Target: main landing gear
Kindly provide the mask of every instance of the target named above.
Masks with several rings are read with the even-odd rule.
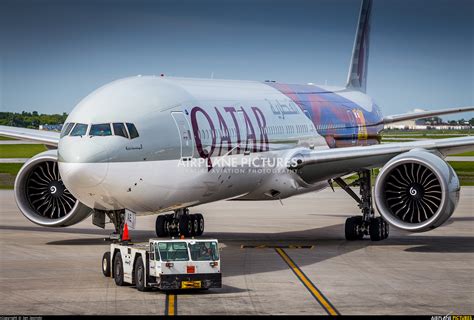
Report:
[[[345,236],[346,240],[361,240],[365,235],[369,235],[372,241],[379,241],[388,238],[389,232],[389,224],[381,217],[375,217],[372,200],[371,189],[371,170],[364,170],[359,172],[359,179],[353,182],[351,185],[360,185],[360,197],[340,178],[335,179],[333,180],[354,199],[358,202],[358,205],[362,212],[362,216],[354,216],[347,219],[345,225]]]
[[[179,235],[190,236],[199,236],[203,234],[204,230],[204,218],[202,214],[189,214],[189,210],[187,208],[183,208],[177,210],[172,214],[161,215],[157,216],[156,223],[156,233],[158,237],[181,236]]]

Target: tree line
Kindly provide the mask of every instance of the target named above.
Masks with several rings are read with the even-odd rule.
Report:
[[[64,123],[68,115],[67,113],[59,114],[39,114],[37,111],[29,112],[24,111],[20,113],[8,112],[0,112],[0,125],[20,127],[38,129],[40,125],[56,125]]]

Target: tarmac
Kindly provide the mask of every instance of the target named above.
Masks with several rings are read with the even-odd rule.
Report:
[[[46,228],[35,225],[22,216],[15,204],[13,190],[0,190],[0,313],[20,315],[67,314],[81,315],[86,314],[205,315],[296,314],[300,315],[355,314],[408,314],[449,315],[474,314],[474,187],[463,187],[459,204],[452,218],[443,227],[421,234],[411,234],[391,228],[389,239],[375,243],[367,239],[353,242],[344,241],[344,222],[347,217],[358,213],[356,203],[338,187],[335,192],[326,190],[279,201],[265,202],[218,202],[194,208],[190,211],[204,213],[206,221],[205,238],[216,238],[220,240],[223,289],[164,293],[159,291],[139,292],[132,286],[117,287],[112,279],[102,276],[100,259],[109,246],[103,239],[111,232],[111,224],[105,230],[92,226],[90,217],[77,225],[66,228]],[[129,232],[134,242],[145,241],[154,236],[155,216],[137,217],[137,227]]]

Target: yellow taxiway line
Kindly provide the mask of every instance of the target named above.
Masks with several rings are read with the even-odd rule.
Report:
[[[276,251],[284,261],[285,261],[296,276],[303,284],[328,314],[333,316],[340,315],[336,309],[329,301],[304,273],[294,262],[286,253],[283,249],[279,248],[275,248]]]

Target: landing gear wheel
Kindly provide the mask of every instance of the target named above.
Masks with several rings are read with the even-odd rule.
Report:
[[[189,216],[191,221],[192,229],[191,235],[194,236],[198,235],[199,229],[198,221],[197,216],[198,215],[193,214]]]
[[[191,235],[192,231],[192,226],[190,217],[187,215],[182,215],[179,219],[179,231],[180,235],[189,236]]]
[[[387,239],[389,235],[389,224],[384,220],[385,225],[384,234],[384,239]]]
[[[362,170],[358,172],[359,178],[350,184],[348,184],[340,177],[333,180],[357,202],[358,206],[361,210],[362,216],[351,217],[346,220],[345,229],[345,238],[348,240],[360,240],[366,235],[370,235],[371,241],[378,241],[388,238],[389,228],[388,223],[380,217],[375,217],[375,214],[372,201],[372,195],[371,178],[372,174],[371,170]],[[351,188],[351,186],[355,186],[360,185],[360,198]]]
[[[157,237],[164,237],[168,236],[167,223],[167,217],[163,215],[161,215],[157,216],[155,227]]]
[[[122,286],[125,284],[124,281],[123,267],[122,260],[120,254],[116,254],[114,260],[114,279],[117,286]]]
[[[138,259],[135,265],[135,282],[137,290],[142,292],[147,290],[147,288],[145,284],[145,275],[143,262],[140,256]]]
[[[165,229],[167,232],[167,236],[173,237],[174,236],[178,236],[178,230],[176,225],[174,221],[174,215],[172,214],[168,214],[164,216],[166,217],[166,220],[165,225]]]
[[[374,218],[370,221],[369,230],[370,239],[373,241],[379,241],[387,238],[389,233],[389,227],[387,223],[382,217],[378,217]]]
[[[204,218],[202,214],[198,213],[199,214],[195,214],[196,222],[197,220],[197,224],[198,230],[197,228],[196,236],[201,236],[203,234],[204,230]]]
[[[111,273],[110,266],[110,252],[105,252],[102,258],[102,271],[104,276],[106,277],[110,277]]]
[[[364,237],[364,233],[362,229],[363,221],[363,220],[362,216],[355,216],[353,217],[347,218],[346,222],[345,223],[345,236],[346,240],[351,241],[356,240],[360,240]]]
[[[167,236],[170,236],[171,234],[170,228],[171,218],[167,215],[165,215],[164,228],[164,230]]]

